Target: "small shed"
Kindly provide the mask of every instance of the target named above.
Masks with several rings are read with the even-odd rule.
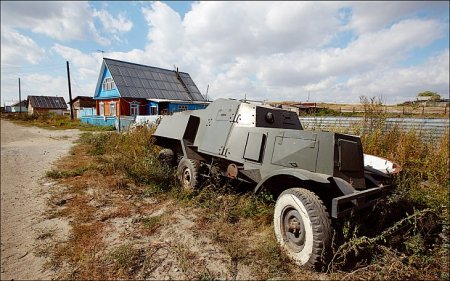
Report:
[[[21,112],[27,112],[27,100],[23,100],[22,102],[14,101],[6,101],[4,104],[4,112],[20,112],[20,108],[21,110]]]
[[[27,112],[27,100],[22,100],[21,102],[17,102],[11,105],[11,112]]]
[[[78,96],[73,99],[68,104],[72,103],[73,108],[74,112],[74,116],[79,119],[84,116],[86,116],[95,115],[96,111],[96,102],[92,97],[88,96]]]
[[[60,115],[62,115],[67,112],[67,105],[63,97],[51,96],[28,96],[27,102],[28,106],[28,114],[39,114],[54,113]]]

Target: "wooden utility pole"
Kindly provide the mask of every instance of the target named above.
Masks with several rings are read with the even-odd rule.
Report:
[[[66,61],[67,69],[68,82],[69,98],[70,112],[71,120],[73,120],[74,119],[72,99],[71,88],[70,76],[69,63],[70,62]]]
[[[19,84],[19,114],[23,113],[22,112],[21,108],[22,110],[21,101],[22,103],[21,96],[21,88],[20,77],[18,78]]]

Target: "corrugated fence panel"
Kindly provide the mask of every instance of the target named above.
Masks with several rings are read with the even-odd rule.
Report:
[[[449,119],[431,119],[409,118],[386,118],[382,127],[386,130],[395,126],[405,131],[414,130],[432,138],[437,138],[449,132]],[[299,117],[300,120],[305,129],[312,130],[327,130],[331,131],[336,130],[342,131],[343,130],[353,134],[354,128],[360,127],[364,123],[364,119],[360,117]],[[366,124],[370,124],[370,119],[366,120]]]

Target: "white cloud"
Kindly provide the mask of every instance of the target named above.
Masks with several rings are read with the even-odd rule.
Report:
[[[364,8],[363,4],[350,2],[354,7],[352,19],[348,26],[343,26],[340,13],[341,8],[348,7],[348,3],[278,2],[226,2],[200,2],[192,5],[192,9],[182,20],[178,14],[165,4],[157,2],[142,11],[149,25],[149,42],[144,53],[146,57],[157,57],[151,61],[168,68],[175,64],[183,66],[185,71],[190,72],[202,92],[210,84],[210,96],[215,97],[240,97],[245,94],[261,99],[296,99],[305,98],[309,92],[331,99],[357,99],[360,93],[348,97],[346,79],[369,73],[378,73],[391,69],[408,57],[409,51],[427,46],[444,35],[445,29],[438,19],[420,19],[409,16],[421,8],[423,4],[406,5],[403,11],[401,2],[389,4],[392,12],[373,12],[383,19],[376,22],[367,17],[368,22],[358,22],[358,18],[368,14],[373,3]],[[352,28],[357,30],[360,34],[344,47],[336,48],[324,48],[338,33]],[[406,93],[409,89],[399,86],[391,95]],[[372,85],[374,89],[366,92],[378,91],[379,87]],[[324,94],[325,92],[337,94],[337,97]]]
[[[67,77],[64,75],[55,76],[37,73],[29,73],[21,76],[21,98],[25,100],[28,95],[42,95],[63,96],[67,103],[68,97]],[[18,101],[18,77],[14,74],[8,74],[6,75],[2,75],[1,91],[2,95],[2,105],[4,101]],[[75,88],[71,95],[78,94]]]
[[[142,8],[142,12],[148,24],[150,30],[147,36],[149,43],[146,48],[146,53],[150,54],[154,57],[153,61],[160,65],[172,68],[171,62],[176,63],[182,55],[184,39],[180,15],[167,6],[167,5],[160,2],[154,2],[150,8]]]
[[[131,30],[133,26],[133,24],[130,20],[126,19],[124,15],[120,13],[117,17],[113,17],[108,11],[104,10],[99,10],[101,11],[94,10],[93,15],[94,17],[98,17],[100,20],[106,32],[113,33],[118,33],[127,32]]]
[[[348,4],[352,9],[352,16],[348,28],[355,30],[359,35],[368,32],[373,32],[386,27],[394,23],[399,20],[401,20],[425,10],[439,12],[448,11],[449,5],[447,1],[387,1],[382,3],[374,1],[363,1],[359,2],[349,2]]]
[[[101,65],[102,59],[101,54],[95,53],[91,54],[87,54],[83,53],[77,49],[72,48],[58,44],[56,44],[50,49],[62,57],[66,60],[71,62],[71,63],[75,68],[81,79],[92,79],[92,77],[98,77]]]
[[[323,45],[332,37],[339,22],[338,15],[334,3],[312,2],[201,2],[193,5],[191,11],[186,14],[183,22],[187,43],[193,51],[201,55],[214,58],[212,63],[223,63],[237,56],[289,52],[301,48],[309,48]],[[315,20],[320,17],[320,21]]]
[[[29,37],[23,35],[7,27],[2,26],[1,31],[1,61],[2,65],[11,64],[15,65],[26,62],[33,64],[37,63],[43,59],[45,55],[45,50],[37,45],[36,42]]]
[[[432,57],[427,61],[420,65],[402,68],[392,68],[382,72],[377,72],[373,71],[352,77],[345,86],[351,94],[364,93],[369,96],[377,96],[381,94],[388,98],[388,102],[400,102],[414,97],[419,93],[427,90],[436,91],[444,97],[449,95],[449,50],[447,49],[436,56]]]
[[[12,27],[23,28],[28,28],[37,33],[43,34],[56,39],[61,40],[86,39],[86,30],[89,30],[89,25],[91,14],[89,6],[87,2],[28,2],[13,1],[9,2],[2,2],[2,23]]]
[[[99,11],[92,9],[88,2],[68,1],[51,1],[47,2],[37,1],[29,1],[25,2],[19,1],[1,1],[1,17],[2,27],[7,26],[14,28],[30,29],[34,33],[42,34],[61,41],[82,40],[93,40],[102,45],[108,45],[111,43],[102,33],[118,34],[131,30],[133,24],[130,20],[126,19],[124,15],[120,14],[115,18],[108,12],[104,10]],[[97,17],[102,24],[103,28],[102,32],[97,29],[95,23]]]
[[[448,7],[448,3],[418,2],[268,2],[195,2],[183,18],[166,4],[153,1],[149,6],[142,8],[141,12],[148,25],[147,43],[144,49],[134,49],[125,52],[113,51],[105,53],[105,57],[172,69],[175,64],[182,71],[189,72],[200,90],[204,93],[209,83],[209,96],[213,98],[224,97],[278,100],[306,100],[309,92],[311,101],[358,102],[360,95],[385,95],[388,102],[410,99],[423,90],[448,91],[448,49],[424,63],[407,67],[399,66],[417,50],[425,50],[448,33],[448,9],[442,13],[442,7]],[[76,81],[83,90],[93,93],[101,63],[101,53],[86,54],[66,44],[55,43],[50,51],[70,61]],[[91,12],[88,4],[83,3],[89,12],[87,25],[81,28],[93,38],[110,43],[105,39],[121,41],[122,35],[133,28],[133,24],[123,13],[115,18],[108,10],[108,5],[102,6],[102,10]],[[37,15],[44,14],[51,19],[53,14],[62,15],[64,9],[55,7],[51,13],[44,9],[37,11]],[[336,42],[349,35],[348,42]],[[29,14],[23,20],[29,27]],[[93,18],[102,24],[98,29]],[[13,21],[15,29],[21,25]],[[421,11],[428,11],[425,16]]]

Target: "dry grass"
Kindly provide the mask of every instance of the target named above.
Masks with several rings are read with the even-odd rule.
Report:
[[[214,179],[199,190],[189,193],[180,192],[174,181],[173,171],[159,165],[156,159],[157,148],[150,141],[151,132],[144,129],[125,134],[84,134],[69,156],[59,161],[55,170],[49,176],[55,175],[60,184],[67,187],[54,194],[50,200],[53,215],[69,219],[72,227],[69,240],[47,251],[51,256],[50,266],[59,270],[61,279],[140,279],[144,278],[165,279],[269,279],[273,278],[290,279],[439,279],[447,277],[445,267],[448,263],[449,243],[448,196],[448,136],[433,143],[426,143],[416,134],[394,130],[388,134],[380,134],[375,126],[362,140],[366,152],[398,160],[403,165],[405,177],[399,178],[399,188],[393,195],[373,209],[336,224],[336,259],[326,275],[301,269],[291,263],[279,249],[272,231],[273,199],[265,194],[258,197]],[[345,245],[345,250],[338,251],[340,245]]]

